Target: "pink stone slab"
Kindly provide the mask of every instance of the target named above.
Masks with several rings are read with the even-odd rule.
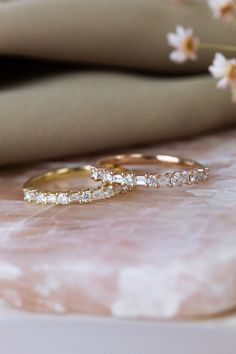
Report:
[[[231,310],[236,304],[236,130],[190,141],[167,144],[145,150],[148,152],[178,154],[189,157],[209,166],[211,170],[210,179],[206,184],[171,189],[141,190],[89,205],[76,205],[61,207],[30,205],[22,200],[21,186],[27,178],[41,171],[67,165],[82,160],[47,163],[35,166],[2,171],[0,179],[0,298],[16,308],[43,313],[72,313],[95,314],[133,318],[162,318],[166,319],[208,316]]]

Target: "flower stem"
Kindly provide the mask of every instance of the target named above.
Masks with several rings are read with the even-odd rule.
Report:
[[[226,51],[236,52],[236,46],[230,45],[217,44],[204,42],[202,42],[199,44],[199,48],[202,49],[212,49]]]

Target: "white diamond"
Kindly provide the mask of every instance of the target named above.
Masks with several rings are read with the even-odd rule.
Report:
[[[67,197],[66,193],[59,193],[57,199],[58,203],[62,205],[65,205],[69,203],[68,197]]]
[[[96,168],[91,168],[91,178],[95,180],[97,180],[99,176],[98,169]]]
[[[48,196],[47,194],[46,201],[48,203],[56,203],[57,202],[57,198],[55,194],[49,194]]]
[[[180,172],[176,172],[172,175],[171,180],[171,184],[174,186],[181,186],[183,182],[181,173]]]
[[[97,169],[97,171],[98,177],[96,177],[100,180],[104,180],[103,179],[105,172],[103,169]]]
[[[124,189],[124,187],[119,184],[115,184],[117,185],[113,185],[113,188],[114,192],[118,194],[118,193],[122,193]]]
[[[44,193],[39,192],[36,197],[36,200],[37,202],[43,204],[41,203],[46,203],[46,197]]]
[[[115,183],[119,183],[119,184],[123,183],[123,176],[121,174],[117,174],[113,176],[113,182]]]
[[[73,192],[75,193],[71,193],[69,196],[69,202],[74,203],[80,202],[81,200],[81,195],[77,192]]]
[[[82,202],[90,202],[91,200],[91,195],[90,191],[84,191],[82,194],[82,199],[81,197]]]
[[[203,181],[207,181],[208,179],[208,172],[206,171],[202,172],[201,173],[201,180]]]
[[[123,185],[122,188],[123,186],[123,191],[126,192],[130,191],[132,188],[132,186]]]
[[[95,200],[99,200],[104,198],[104,193],[102,189],[100,188],[95,190],[94,190],[92,194],[92,199]]]
[[[183,171],[182,174],[182,183],[185,184],[189,184],[189,171]]]
[[[37,199],[37,192],[35,191],[31,191],[31,197],[30,201],[36,201]]]
[[[190,179],[191,183],[196,183],[206,181],[208,178],[208,176],[206,172],[202,171],[195,170],[195,172],[194,170],[190,176]]]
[[[160,186],[168,186],[170,183],[170,177],[165,175],[160,175],[162,176],[158,177],[158,181]]]
[[[198,183],[198,171],[194,170],[195,171],[191,171],[190,176],[190,182],[193,183]]]
[[[103,188],[104,196],[105,198],[109,198],[113,196],[114,196],[114,191],[112,186],[108,186]]]
[[[199,171],[198,173],[198,177],[197,177],[199,181],[202,181],[200,182],[205,181],[208,179],[208,175],[206,171]]]
[[[135,181],[136,185],[141,186],[146,186],[146,177],[144,176],[136,176]]]
[[[24,200],[29,201],[31,200],[31,195],[30,191],[26,190],[24,192]]]
[[[103,181],[106,183],[111,183],[113,179],[113,176],[111,172],[105,172],[103,176]]]
[[[133,175],[129,174],[128,174],[124,176],[123,181],[124,184],[129,186],[133,186],[134,184],[134,179]]]
[[[149,175],[147,179],[147,185],[151,187],[155,187],[159,186],[158,180],[156,175]]]

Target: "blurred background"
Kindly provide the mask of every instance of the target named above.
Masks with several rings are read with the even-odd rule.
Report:
[[[231,102],[229,92],[216,90],[216,81],[207,72],[214,56],[214,51],[202,50],[198,56],[198,60],[179,65],[169,60],[169,55],[172,49],[167,42],[167,33],[174,32],[177,25],[193,28],[198,37],[214,43],[235,44],[235,27],[214,18],[206,1],[130,0],[10,0],[0,2],[0,53],[1,57],[0,132],[0,164],[3,165],[70,156],[76,156],[86,153],[106,151],[119,148],[149,145],[160,141],[181,138],[187,138],[225,127],[229,127],[235,124],[235,105]]]

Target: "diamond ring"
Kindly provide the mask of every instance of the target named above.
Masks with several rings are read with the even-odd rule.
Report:
[[[119,184],[115,184],[111,185],[106,183],[94,188],[81,188],[74,191],[68,190],[66,191],[54,192],[38,188],[39,185],[60,178],[68,178],[72,176],[89,176],[90,172],[90,166],[80,166],[82,167],[70,168],[64,168],[51,171],[45,173],[34,177],[27,181],[23,186],[24,200],[38,204],[44,204],[67,205],[77,203],[81,204],[86,203],[92,202],[98,200],[111,198],[117,194],[125,192],[129,190],[128,186],[123,186]]]
[[[164,186],[170,187],[177,186],[181,186],[184,184],[190,185],[191,184],[196,184],[200,182],[205,182],[208,178],[209,169],[198,163],[192,160],[175,156],[165,155],[157,155],[151,156],[140,154],[128,154],[126,155],[118,155],[106,157],[99,160],[95,163],[95,166],[91,166],[91,178],[97,181],[99,180],[103,182],[111,185],[114,183],[124,186],[133,187],[137,186],[152,187],[158,188]],[[162,171],[160,170],[155,173],[149,173],[137,174],[133,171],[117,172],[111,167],[114,166],[124,169],[123,165],[154,165],[159,165],[174,166],[180,168],[180,170],[169,171]]]

